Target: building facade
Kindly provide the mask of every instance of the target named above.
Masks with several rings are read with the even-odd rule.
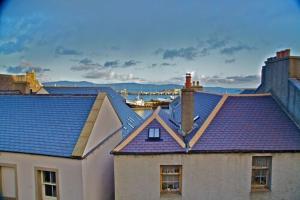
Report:
[[[29,200],[27,199],[46,200],[94,200],[105,199],[110,200],[114,198],[113,158],[110,152],[122,139],[123,125],[110,99],[106,93],[100,93],[96,95],[14,95],[8,94],[0,96],[0,176],[0,187],[1,195],[6,199]]]
[[[38,80],[37,81],[35,72],[28,72],[24,75],[14,75],[0,74],[0,93],[1,91],[8,92],[14,92],[24,94],[28,94],[37,92],[42,87]]]
[[[272,93],[276,92],[255,94],[221,95],[192,91],[190,74],[187,74],[185,87],[182,91],[182,96],[172,103],[168,112],[158,109],[130,134],[113,150],[115,166],[115,192],[116,200],[131,200],[144,199],[148,200],[161,199],[170,199],[191,200],[195,199],[212,200],[224,199],[229,200],[249,199],[254,200],[296,200],[300,198],[300,178],[299,174],[300,160],[300,128],[292,112]],[[300,101],[294,101],[293,107],[300,106]],[[300,69],[298,64],[295,70]]]

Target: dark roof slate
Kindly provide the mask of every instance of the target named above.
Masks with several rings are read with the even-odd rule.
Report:
[[[77,142],[79,136],[89,114],[95,100],[96,96],[41,96],[33,95],[29,96],[17,95],[0,95],[0,151],[5,152],[11,152],[35,154],[64,157],[71,157],[74,148]]]
[[[229,96],[220,111],[192,149],[194,151],[300,151],[300,130],[290,118],[286,114],[271,96]]]
[[[142,123],[142,118],[126,105],[125,100],[122,96],[109,87],[44,87],[45,90],[50,94],[57,94],[66,95],[70,94],[74,95],[96,95],[100,92],[106,92],[108,96],[111,103],[119,117],[123,125],[122,136],[125,137],[130,133],[131,133],[133,129]]]

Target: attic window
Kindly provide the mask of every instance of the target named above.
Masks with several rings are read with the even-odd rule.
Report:
[[[159,140],[160,138],[160,129],[158,128],[149,128],[148,135],[148,139],[153,140]]]

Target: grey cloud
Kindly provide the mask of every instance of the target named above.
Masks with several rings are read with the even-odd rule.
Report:
[[[82,64],[86,65],[91,64],[92,64],[92,60],[88,58],[83,58],[85,59],[80,60],[79,63]]]
[[[84,58],[84,59],[78,61],[79,65],[72,66],[70,69],[73,71],[83,71],[96,70],[102,68],[103,66],[98,63],[94,62],[92,62],[94,61],[88,58]]]
[[[260,78],[260,76],[256,75],[248,75],[244,76],[232,76],[222,77],[218,76],[206,77],[202,77],[202,82],[212,84],[237,84],[254,83],[259,82]]]
[[[223,47],[226,46],[227,42],[228,44],[228,40],[224,39],[215,38],[211,38],[206,41],[206,42],[208,45],[208,49],[211,50],[218,49]]]
[[[165,63],[161,63],[160,66],[175,66],[177,64],[173,63],[169,63],[163,62]]]
[[[228,55],[232,55],[236,53],[244,50],[248,50],[248,51],[253,49],[254,48],[247,45],[237,45],[235,46],[227,47],[222,49],[220,52],[221,54]]]
[[[228,63],[233,63],[237,60],[233,58],[234,59],[227,59],[226,58],[225,63],[230,64]]]
[[[40,74],[50,71],[50,69],[48,68],[37,67],[29,66],[25,66],[19,65],[17,66],[7,66],[3,67],[6,68],[6,72],[15,74],[24,73],[31,71],[35,71],[36,73]]]
[[[115,61],[107,61],[104,63],[104,67],[111,67],[112,68],[120,66],[119,65],[119,61],[117,60],[113,60]]]
[[[168,49],[163,52],[163,59],[170,59],[179,58],[183,58],[187,60],[193,60],[197,55],[197,49],[194,47],[188,47],[186,48],[172,49]]]
[[[58,55],[82,55],[82,52],[78,51],[74,49],[69,49],[62,46],[58,46],[55,50],[55,54]]]
[[[128,67],[138,65],[136,64],[140,63],[140,61],[132,60],[128,60],[130,61],[125,61],[123,65],[124,67]]]

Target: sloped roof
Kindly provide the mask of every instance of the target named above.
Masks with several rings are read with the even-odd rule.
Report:
[[[142,130],[140,134],[136,137],[127,145],[121,150],[121,152],[126,153],[150,153],[177,152],[184,152],[185,149],[181,147],[167,131],[155,118],[149,125]],[[148,138],[148,129],[150,128],[159,128],[160,130],[160,140],[156,141],[147,140]]]
[[[271,96],[229,96],[223,106],[210,125],[199,140],[192,148],[192,150],[199,151],[279,151],[300,150],[300,130],[279,106]]]
[[[254,95],[232,95],[214,96],[210,94],[200,93],[195,102],[195,114],[197,111],[201,116],[205,116],[204,122],[199,123],[200,127],[195,126],[195,133],[188,137],[181,139],[191,146],[185,146],[189,148],[188,152],[280,152],[300,151],[300,129],[296,124],[285,112],[270,94]],[[169,146],[167,146],[159,152],[156,151],[162,146],[157,147],[153,144],[146,144],[147,131],[151,126],[163,128],[159,123],[154,122],[140,132],[140,138],[130,142],[127,145],[126,153],[133,151],[136,153],[167,153]],[[171,111],[173,108],[172,117],[166,113],[159,112],[160,117],[177,135],[181,135],[179,128],[170,121],[174,116],[179,115],[180,109],[176,108],[181,103],[177,102],[171,106]],[[174,149],[169,152],[174,154]],[[178,150],[178,154],[184,152]],[[135,150],[136,147],[140,150]]]
[[[27,153],[63,157],[71,157],[75,145],[92,107],[95,100],[96,96],[46,96],[32,95],[28,96],[20,95],[0,95],[0,151],[7,152]]]
[[[195,92],[194,95],[194,103],[195,101],[194,110],[194,117],[196,117],[199,119],[195,120],[194,128],[188,136],[186,140],[190,140],[201,126],[210,114],[214,109],[222,97],[222,95],[206,93],[202,92]],[[170,108],[171,115],[170,118],[174,120],[177,124],[181,124],[181,98],[179,97],[175,100],[178,102],[172,104]]]
[[[139,125],[140,125],[143,120],[143,119],[130,108],[126,105],[125,100],[122,96],[109,87],[44,87],[45,90],[50,94],[57,94],[66,95],[70,94],[85,95],[96,95],[100,92],[106,92],[109,98],[109,99],[113,106],[121,121],[123,125],[123,129],[122,133],[123,137],[126,137],[133,129]]]

